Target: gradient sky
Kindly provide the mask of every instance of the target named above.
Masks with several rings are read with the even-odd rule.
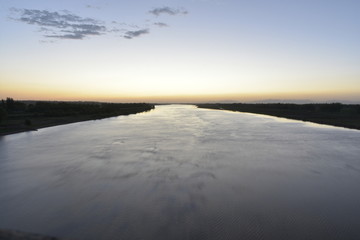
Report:
[[[130,101],[197,101],[275,99],[351,100],[360,102],[360,1],[356,0],[194,0],[70,0],[0,0],[0,98],[12,97],[16,99]]]

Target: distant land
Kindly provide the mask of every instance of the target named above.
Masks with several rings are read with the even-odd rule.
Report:
[[[145,103],[110,103],[96,102],[74,101],[70,102],[58,101],[35,101],[31,100],[23,101],[17,101],[11,98],[0,101],[0,136],[19,132],[36,130],[40,128],[83,121],[99,119],[123,115],[133,114],[151,110],[155,108],[155,104]],[[226,100],[215,103],[195,103],[199,108],[205,108],[262,114],[317,123],[356,129],[360,130],[360,105],[350,101],[321,103],[315,103],[310,100],[290,100],[269,99],[242,103],[230,100]]]
[[[244,101],[236,100],[224,100],[214,101],[200,102],[203,103],[251,103],[285,103],[302,104],[321,103],[333,103],[352,104],[360,104],[360,101],[340,100],[335,100],[337,99],[331,100],[327,100],[321,101],[317,100],[305,99],[263,99],[261,100]]]
[[[41,128],[83,121],[100,119],[122,115],[126,115],[138,113],[151,110],[155,108],[153,104],[143,103],[113,103],[91,102],[73,102],[51,101],[17,101],[11,98],[8,98],[0,101],[0,136],[19,132],[36,130]]]
[[[252,113],[269,115],[273,116],[305,121],[342,127],[360,130],[360,104],[326,103],[313,103],[305,104],[283,103],[234,103],[230,104],[224,103],[211,103],[209,104],[197,104],[198,108],[203,108],[223,110],[227,110]]]

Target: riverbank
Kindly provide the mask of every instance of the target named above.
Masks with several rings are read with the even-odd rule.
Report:
[[[24,122],[26,120],[20,120],[18,119],[9,121],[7,125],[0,125],[0,136],[30,131],[36,131],[42,128],[68,124],[73,123],[94,120],[98,120],[106,118],[119,116],[122,115],[129,115],[127,114],[120,114],[118,115],[112,115],[104,117],[84,116],[59,117],[35,117],[31,118],[31,126],[27,126]]]
[[[327,104],[255,104],[249,104],[236,103],[232,104],[198,104],[197,107],[204,108],[222,110],[227,110],[240,112],[244,112],[274,116],[297,120],[342,127],[360,130],[360,105],[349,105],[337,103]]]
[[[155,108],[154,105],[145,103],[131,103],[127,104],[109,103],[90,103],[56,102],[39,102],[32,105],[27,105],[25,104],[21,105],[16,101],[17,104],[22,106],[15,109],[16,110],[11,109],[4,120],[0,124],[0,136],[22,132],[31,131],[35,131],[42,128],[73,123],[78,122],[101,119],[123,115],[127,115],[139,113],[151,110]]]

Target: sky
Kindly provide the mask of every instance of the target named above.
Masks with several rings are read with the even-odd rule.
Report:
[[[360,1],[356,0],[177,0],[61,0],[0,0],[0,98],[10,97],[25,100],[74,100],[124,102],[154,101],[173,102],[218,101],[226,100],[245,101],[268,99],[310,99],[316,101],[339,100],[360,102]]]

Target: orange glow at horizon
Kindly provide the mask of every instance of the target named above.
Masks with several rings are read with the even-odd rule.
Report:
[[[17,100],[27,100],[72,101],[91,101],[114,102],[170,102],[179,102],[188,103],[226,101],[243,102],[272,99],[281,100],[302,100],[323,101],[336,100],[359,101],[360,92],[355,91],[351,92],[347,91],[299,92],[252,92],[248,93],[244,92],[235,93],[211,94],[154,94],[150,95],[115,93],[108,94],[101,92],[97,93],[93,92],[93,93],[78,91],[75,89],[66,90],[62,89],[40,88],[36,87],[23,89],[10,86],[5,86],[0,89],[0,99],[4,99],[8,96]]]

